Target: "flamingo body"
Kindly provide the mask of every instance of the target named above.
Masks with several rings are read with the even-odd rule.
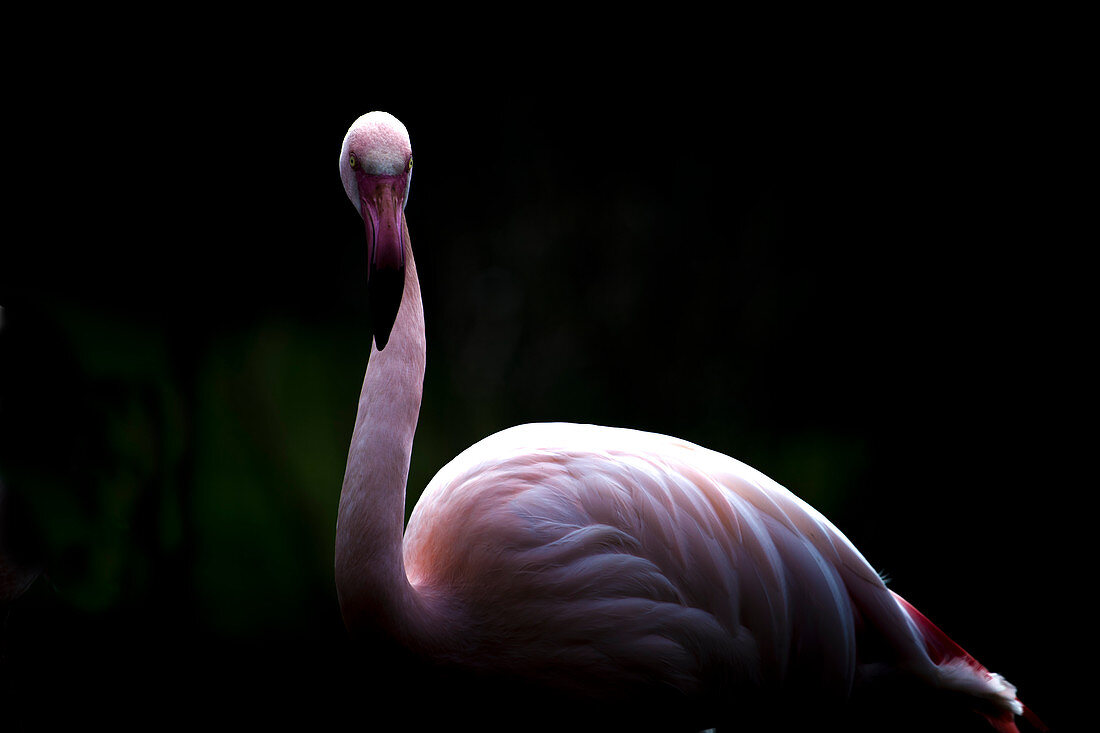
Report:
[[[751,721],[828,719],[858,703],[898,702],[880,729],[900,729],[911,709],[947,701],[946,714],[977,711],[1002,733],[1016,730],[1013,716],[1024,711],[1011,685],[989,672],[886,586],[853,544],[819,512],[764,474],[728,456],[665,435],[598,426],[555,423],[524,425],[497,433],[472,446],[441,469],[423,493],[406,528],[402,528],[405,486],[422,393],[425,359],[424,316],[412,248],[403,212],[411,170],[411,147],[406,129],[388,114],[371,112],[352,125],[340,156],[344,186],[367,224],[369,282],[401,282],[397,302],[379,301],[381,336],[371,349],[348,459],[337,524],[336,581],[345,623],[355,637],[390,640],[459,676],[510,681],[533,693],[543,717],[557,709],[577,727],[573,704],[609,712],[610,717],[693,729]]]
[[[733,677],[752,685],[805,673],[845,694],[855,671],[855,636],[849,584],[857,594],[889,592],[852,545],[820,514],[762,474],[727,456],[662,435],[596,426],[555,423],[514,427],[479,442],[446,466],[428,486],[410,520],[404,546],[405,566],[412,584],[458,597],[483,620],[490,613],[508,627],[509,650],[502,655],[492,648],[500,627],[478,644],[476,658],[506,665],[522,639],[521,672],[529,675],[531,660],[554,660],[547,668],[535,671],[550,683],[577,686],[594,695],[613,695],[646,680],[694,694],[707,689],[711,666],[736,659]],[[791,653],[795,627],[802,633],[801,653],[819,662],[806,670]],[[805,605],[793,595],[796,588],[818,599]]]
[[[907,677],[909,682],[970,692],[1005,710],[1021,712],[1011,685],[986,671],[957,647],[948,654],[930,649],[915,609],[890,591],[854,545],[823,515],[766,475],[726,455],[665,435],[591,425],[552,423],[517,426],[479,441],[444,467],[426,488],[409,522],[404,541],[404,564],[413,588],[452,599],[466,610],[462,664],[520,676],[573,697],[604,700],[679,698],[712,706],[735,705],[747,689],[828,707],[849,699],[857,685],[879,676]],[[876,657],[861,656],[860,640],[875,635]]]

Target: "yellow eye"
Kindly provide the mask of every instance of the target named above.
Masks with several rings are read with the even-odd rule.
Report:
[[[407,171],[411,171],[411,170],[413,166],[413,160],[410,156],[410,158],[407,164]]]
[[[352,152],[349,156],[350,167],[354,170],[358,168],[358,162],[356,156]]]

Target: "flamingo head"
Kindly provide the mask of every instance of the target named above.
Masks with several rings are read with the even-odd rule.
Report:
[[[389,113],[375,111],[362,116],[355,121],[344,138],[340,159],[340,175],[347,195],[363,219],[366,233],[368,266],[367,278],[368,300],[375,329],[375,338],[379,351],[385,348],[399,308],[404,287],[405,259],[404,241],[405,235],[404,207],[407,201],[412,171],[412,156],[410,138],[404,125]]]

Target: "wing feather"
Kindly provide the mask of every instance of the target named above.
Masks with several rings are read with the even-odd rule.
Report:
[[[878,576],[847,539],[820,514],[765,475],[729,457],[667,436],[586,425],[542,424],[514,427],[477,443],[441,470],[425,491],[408,525],[405,543],[406,571],[414,585],[459,599],[468,621],[466,655],[531,676],[582,686],[592,694],[609,694],[642,681],[696,693],[717,680],[731,689],[749,684],[828,686],[844,696],[852,684],[857,667],[853,584],[888,593]],[[534,660],[549,660],[541,671]],[[576,676],[560,674],[571,667]]]

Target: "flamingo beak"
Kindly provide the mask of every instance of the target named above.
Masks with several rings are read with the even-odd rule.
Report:
[[[368,302],[375,331],[375,339],[379,352],[385,348],[398,313],[404,288],[405,270],[403,198],[390,180],[359,180],[361,210],[366,230],[368,262],[367,285]]]

